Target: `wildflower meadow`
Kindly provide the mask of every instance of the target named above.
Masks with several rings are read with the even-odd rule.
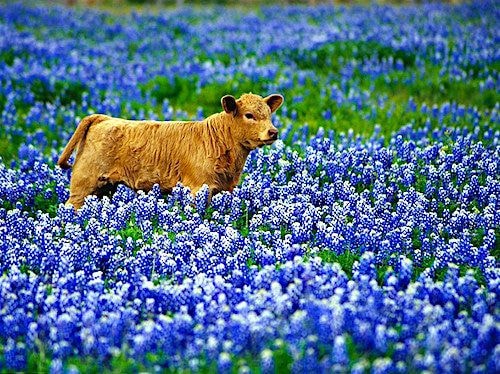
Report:
[[[500,9],[495,1],[475,1],[457,4],[224,7],[220,6],[169,8],[156,12],[107,12],[103,10],[2,2],[0,13],[0,372],[72,373],[130,372],[311,373],[329,372],[378,373],[500,373],[499,309],[500,261]],[[101,198],[90,196],[78,212],[63,203],[68,199],[71,171],[56,167],[58,157],[82,117],[95,112],[130,119],[182,120],[200,119],[221,110],[222,95],[282,93],[286,102],[273,116],[280,140],[250,153],[239,185],[231,192],[218,193],[207,205],[207,188],[194,196],[180,183],[171,194],[162,194],[157,186],[147,193],[120,185],[115,193]]]

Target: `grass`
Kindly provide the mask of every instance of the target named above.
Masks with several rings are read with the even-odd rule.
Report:
[[[66,370],[71,369],[75,369],[82,373],[96,374],[105,373],[132,373],[143,372],[149,369],[147,365],[137,363],[129,356],[122,351],[116,356],[112,357],[109,363],[105,365],[94,358],[90,356],[80,357],[82,356],[73,356],[66,359],[63,366]],[[52,357],[46,354],[45,349],[41,343],[37,345],[37,351],[29,354],[27,364],[26,373],[51,373],[51,367]],[[0,369],[0,373],[11,373],[4,369]],[[1,352],[1,343],[0,350]]]
[[[125,373],[148,372],[157,367],[161,367],[161,372],[168,373],[191,372],[188,361],[180,368],[175,369],[164,367],[165,359],[163,353],[149,353],[144,362],[137,362],[130,357],[126,349],[122,349],[118,354],[112,357],[108,364],[103,364],[91,356],[79,357],[73,356],[66,359],[64,365],[65,370],[76,369],[80,372],[92,374],[103,373]],[[279,338],[268,346],[272,354],[272,359],[275,373],[292,373],[293,358],[288,348]],[[27,365],[27,372],[40,374],[51,372],[51,364],[52,358],[46,354],[43,345],[37,345],[37,352],[29,353]],[[360,347],[356,345],[351,335],[345,333],[346,350],[352,368],[353,363],[364,359],[370,366],[377,356],[373,351],[366,352]],[[247,355],[243,357],[231,356],[230,372],[237,373],[245,366],[253,373],[260,373],[260,357]],[[217,373],[218,369],[216,362],[211,362],[205,357],[199,357],[201,367],[198,372],[203,373]],[[320,346],[318,354],[324,351],[323,355],[328,353]],[[385,356],[389,357],[393,355],[390,348]],[[0,343],[0,352],[4,349]],[[1,369],[0,373],[9,373]]]
[[[406,104],[411,96],[417,104],[430,103],[439,105],[448,102],[456,102],[466,106],[475,106],[481,109],[486,109],[491,110],[500,99],[500,95],[494,90],[479,91],[480,79],[476,78],[468,79],[467,82],[454,80],[447,74],[442,77],[440,75],[440,68],[426,62],[425,71],[423,75],[414,69],[392,72],[386,76],[379,77],[375,80],[374,87],[374,91],[380,93],[385,93],[391,102],[399,104]],[[496,62],[492,68],[498,71],[500,68]],[[409,75],[414,75],[415,78],[409,79]]]
[[[400,50],[395,50],[391,48],[372,41],[339,41],[321,45],[320,47],[307,54],[303,51],[299,50],[289,50],[280,52],[285,57],[291,59],[301,70],[312,70],[316,73],[325,76],[333,74],[339,74],[345,63],[353,59],[360,61],[374,58],[379,61],[385,60],[392,56],[395,60],[400,59],[406,68],[415,64],[416,54]]]
[[[319,251],[318,255],[324,262],[331,263],[338,263],[342,269],[348,276],[350,279],[352,276],[354,263],[359,260],[361,256],[352,252],[348,250],[340,254],[336,254],[335,252],[328,250],[324,250],[320,252]]]

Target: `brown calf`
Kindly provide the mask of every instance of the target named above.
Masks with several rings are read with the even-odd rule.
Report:
[[[271,144],[277,139],[278,131],[271,122],[271,114],[279,108],[283,102],[283,96],[275,94],[264,98],[254,94],[244,94],[238,100],[229,95],[222,97],[221,101],[224,111],[210,116],[201,121],[135,121],[111,117],[100,114],[89,115],[81,121],[58,161],[58,165],[63,169],[70,168],[68,161],[74,149],[78,148],[71,179],[70,194],[67,204],[71,204],[77,209],[83,205],[85,197],[91,194],[101,194],[112,186],[122,183],[135,190],[149,190],[158,183],[162,191],[168,192],[179,182],[189,187],[194,195],[205,183],[209,187],[210,195],[225,190],[231,191],[238,183],[246,159],[250,151],[258,147]]]

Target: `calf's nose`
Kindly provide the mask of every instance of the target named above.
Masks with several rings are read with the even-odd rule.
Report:
[[[274,129],[270,129],[269,131],[268,129],[268,134],[271,139],[277,139],[278,134],[278,130]]]

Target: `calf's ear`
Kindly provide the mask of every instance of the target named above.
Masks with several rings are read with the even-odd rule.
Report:
[[[279,94],[272,94],[263,99],[268,105],[270,108],[272,113],[276,111],[282,104],[284,100],[283,96]]]
[[[226,95],[221,98],[221,103],[223,108],[226,113],[231,113],[234,115],[238,114],[237,113],[237,105],[236,100],[233,96],[229,95]]]

